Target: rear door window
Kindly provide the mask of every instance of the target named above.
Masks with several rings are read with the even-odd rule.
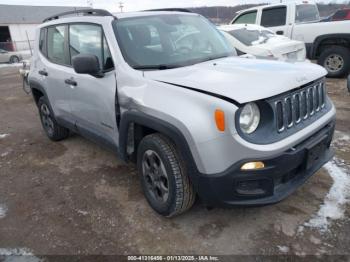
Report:
[[[299,24],[301,23],[305,23],[318,21],[321,19],[320,18],[317,6],[314,4],[298,4],[300,5],[296,5],[295,22],[295,23]]]
[[[286,23],[286,7],[284,6],[280,6],[282,7],[268,8],[267,8],[262,11],[261,24],[262,26],[269,27],[284,26]]]

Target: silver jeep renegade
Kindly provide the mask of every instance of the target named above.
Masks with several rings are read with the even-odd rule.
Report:
[[[292,193],[333,156],[330,147],[334,129],[335,109],[326,93],[325,80],[326,70],[309,62],[291,63],[263,60],[238,58],[235,51],[213,24],[201,16],[182,10],[158,10],[119,14],[115,16],[106,11],[91,9],[60,14],[49,18],[37,29],[36,44],[29,79],[34,99],[38,107],[43,127],[48,137],[55,142],[68,137],[69,132],[77,133],[108,147],[118,154],[122,160],[136,162],[145,196],[151,207],[160,214],[169,217],[182,213],[192,206],[197,195],[206,206],[263,205],[278,202]]]

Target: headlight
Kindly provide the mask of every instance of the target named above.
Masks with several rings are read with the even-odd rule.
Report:
[[[253,133],[257,128],[259,124],[260,120],[260,111],[258,107],[255,103],[247,103],[243,108],[240,114],[239,119],[240,128],[244,133],[249,134]]]

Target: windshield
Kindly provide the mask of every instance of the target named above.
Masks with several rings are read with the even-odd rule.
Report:
[[[255,30],[244,28],[240,28],[242,29],[238,29],[230,31],[228,33],[242,43],[247,46],[252,46],[266,43],[269,39],[275,37],[274,33],[268,30],[263,30],[253,29]]]
[[[295,23],[302,23],[315,22],[320,20],[319,13],[317,6],[313,4],[301,4],[296,6]]]
[[[136,69],[166,69],[194,64],[218,58],[235,55],[232,47],[218,30],[209,22],[200,16],[183,14],[173,14],[171,15],[164,15],[124,18],[114,22],[114,28],[117,39],[124,58],[129,65]]]

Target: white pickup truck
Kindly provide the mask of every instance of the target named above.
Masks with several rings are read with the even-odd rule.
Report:
[[[295,40],[300,40],[306,43],[307,55],[308,59],[316,59],[318,63],[327,69],[329,77],[339,77],[347,75],[350,70],[350,21],[320,22],[319,12],[316,4],[308,1],[296,1],[256,7],[240,11],[232,20],[231,24],[256,24],[267,27],[278,34],[283,35]]]

